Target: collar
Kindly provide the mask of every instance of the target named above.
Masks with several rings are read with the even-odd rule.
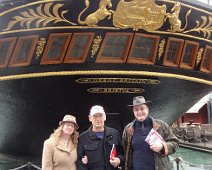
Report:
[[[134,119],[128,128],[127,131],[130,135],[133,135],[134,133],[134,127],[136,120],[137,119]],[[156,130],[161,126],[155,121],[155,119],[153,117],[149,116],[149,117],[152,121],[153,125],[153,129]]]
[[[106,126],[104,126],[104,139],[107,140],[111,140],[113,137],[112,133],[110,129],[111,128],[109,128]],[[95,132],[93,131],[92,130],[92,126],[90,126],[88,130],[88,136],[90,139],[91,140],[97,140],[97,137]]]
[[[73,143],[71,142],[70,141],[67,147],[62,144],[62,143],[59,142],[55,144],[55,147],[59,149],[60,150],[65,151],[70,153],[75,147]]]

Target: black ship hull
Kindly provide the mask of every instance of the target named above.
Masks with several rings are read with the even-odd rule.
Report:
[[[189,8],[193,10],[191,14],[201,21],[199,14],[207,16],[202,25],[199,30],[209,29],[205,33],[200,35],[192,30],[195,26],[195,20],[188,25],[187,32],[181,31],[182,27],[176,28],[169,17],[172,13],[168,13],[174,5],[174,2],[157,1],[157,5],[151,0],[145,8],[139,8],[140,13],[133,10],[140,1],[134,0],[132,4],[124,1],[112,1],[114,12],[109,11],[110,6],[106,6],[105,10],[109,16],[101,18],[98,12],[101,8],[92,1],[89,8],[85,7],[84,1],[65,1],[59,0],[31,2],[23,1],[7,4],[1,10],[0,18],[1,23],[6,23],[0,26],[0,118],[0,152],[12,155],[40,156],[44,140],[57,128],[59,122],[65,114],[72,114],[76,116],[81,132],[89,127],[88,116],[90,107],[97,104],[103,106],[108,114],[106,124],[115,128],[122,132],[123,127],[134,118],[132,112],[127,106],[131,103],[134,96],[142,95],[153,102],[150,115],[163,120],[171,125],[186,111],[201,98],[212,90],[211,61],[211,27],[210,18],[211,10],[205,6],[183,2],[181,13],[189,15]],[[84,38],[87,34],[90,39],[83,47]],[[94,16],[94,12],[97,19],[95,24],[89,17]],[[83,16],[79,13],[85,9],[89,10]],[[150,45],[144,48],[138,43],[137,39],[144,45]],[[185,21],[179,16],[175,15],[185,25]],[[80,22],[79,15],[83,18],[85,23]],[[129,9],[129,17],[124,11]],[[74,44],[79,35],[78,44]],[[72,56],[73,49],[77,52]],[[109,18],[113,14],[113,21]],[[95,3],[101,6],[100,1]],[[81,48],[86,48],[82,53]],[[190,54],[192,56],[183,59]],[[147,15],[145,19],[143,12]],[[146,39],[144,44],[142,38]],[[149,58],[142,54],[151,56]],[[136,52],[137,47],[140,51]],[[170,47],[173,42],[174,46]]]

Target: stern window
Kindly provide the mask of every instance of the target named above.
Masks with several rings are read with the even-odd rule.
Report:
[[[87,54],[92,42],[94,35],[94,33],[74,33],[73,37],[70,44],[67,54],[65,58],[64,63],[83,63],[85,61]]]
[[[107,33],[103,42],[103,45],[102,45],[98,56],[96,62],[101,63],[125,63],[129,50],[133,35],[132,33]]]
[[[202,60],[200,68],[200,71],[206,72],[210,73],[208,72],[212,72],[212,47],[208,46],[206,46],[204,54]]]
[[[168,66],[174,67],[178,67],[180,61],[180,57],[182,52],[184,40],[180,39],[172,38],[168,38],[167,44],[165,52],[163,61],[163,65]]]
[[[131,50],[129,55],[128,62],[128,63],[143,64],[154,64],[156,56],[158,44],[159,42],[159,36],[150,35],[140,34],[136,33],[133,41]]]
[[[7,66],[10,58],[15,44],[16,38],[7,38],[5,39],[0,39],[0,68],[8,67]]]
[[[26,66],[30,65],[31,60],[36,46],[37,45],[38,37],[40,36],[36,35],[31,35],[33,36],[24,36],[19,38],[15,49],[13,55],[9,64],[9,67]]]
[[[66,50],[68,46],[68,45],[71,35],[70,33],[54,33],[56,34],[51,34],[48,41],[42,58],[41,63],[42,64],[61,64],[63,61]]]
[[[194,42],[190,41],[185,41],[185,43],[182,56],[180,63],[180,66],[181,68],[192,69],[194,68],[196,58],[199,46],[199,43]]]

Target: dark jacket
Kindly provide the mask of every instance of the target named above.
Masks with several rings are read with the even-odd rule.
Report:
[[[99,139],[97,139],[95,132],[91,131],[92,127],[89,128],[89,129],[81,134],[79,138],[78,145],[78,149],[77,154],[78,152],[77,170],[115,170],[119,168],[115,168],[110,164],[109,159],[110,161],[110,155],[113,144],[115,144],[116,149],[117,153],[117,157],[121,160],[120,166],[124,164],[124,150],[122,144],[121,138],[119,134],[115,129],[107,127],[104,128],[104,134],[103,145],[99,145]],[[82,157],[86,156],[85,155],[88,157],[88,164],[84,165],[82,162]],[[104,169],[101,169],[102,165],[105,165]]]
[[[155,170],[169,170],[171,169],[169,161],[168,155],[172,154],[175,152],[179,145],[179,142],[177,138],[173,133],[168,125],[168,124],[161,120],[155,119],[154,119],[151,117],[153,124],[153,129],[157,131],[163,138],[165,141],[163,144],[164,149],[163,149],[161,153],[154,153],[155,166]],[[125,128],[123,132],[123,136],[122,138],[124,147],[126,151],[125,168],[125,170],[131,170],[132,165],[131,164],[131,141],[134,131],[134,127],[135,119],[134,121],[128,124]]]

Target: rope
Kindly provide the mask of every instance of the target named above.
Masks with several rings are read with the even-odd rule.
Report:
[[[12,170],[17,170],[27,167],[27,164],[24,165],[13,169],[9,169]]]
[[[35,168],[36,169],[41,170],[41,168],[35,165],[30,162],[28,162],[28,163],[19,167],[12,169],[9,170],[17,170],[22,169],[26,167],[30,168],[31,167]]]

